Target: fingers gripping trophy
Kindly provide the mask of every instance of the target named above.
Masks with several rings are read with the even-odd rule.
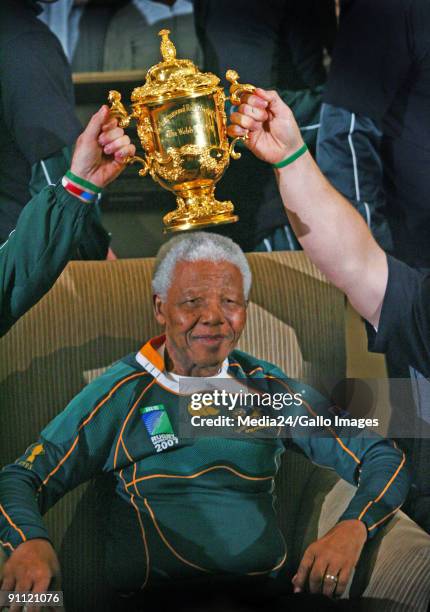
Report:
[[[215,199],[215,186],[229,165],[230,157],[237,160],[241,156],[234,148],[237,141],[245,137],[235,138],[230,144],[227,137],[227,123],[225,109],[226,95],[219,85],[220,79],[212,73],[201,73],[191,60],[176,59],[176,48],[169,38],[170,30],[161,30],[161,53],[163,60],[148,70],[145,84],[133,90],[131,97],[132,113],[128,113],[121,100],[121,94],[114,90],[109,92],[110,112],[118,118],[120,127],[126,128],[133,118],[136,122],[138,135],[144,151],[144,157],[134,156],[128,159],[128,163],[139,162],[143,165],[139,173],[142,177],[149,173],[153,180],[176,195],[177,208],[163,217],[166,232],[182,231],[235,222],[238,218],[230,201],[220,202]],[[238,83],[239,75],[233,70],[228,70],[225,76],[230,83],[230,101],[235,105],[240,104],[240,94],[254,91],[253,85]]]

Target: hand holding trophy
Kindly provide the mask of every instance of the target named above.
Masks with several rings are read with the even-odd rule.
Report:
[[[241,155],[233,149],[237,140],[245,140],[243,135],[228,143],[225,107],[226,96],[219,84],[220,79],[212,73],[201,73],[191,60],[176,59],[176,49],[169,37],[169,30],[160,30],[162,61],[148,70],[145,84],[133,90],[131,97],[133,111],[129,115],[121,100],[121,94],[114,90],[109,92],[109,101],[112,114],[118,118],[120,127],[127,128],[132,118],[137,122],[137,132],[144,151],[144,157],[133,156],[127,162],[140,162],[143,166],[139,173],[142,177],[149,173],[155,182],[176,194],[177,208],[163,217],[166,232],[189,230],[238,221],[231,201],[220,202],[215,199],[215,185],[225,172],[231,158],[238,159]],[[241,93],[254,91],[253,85],[237,83],[239,75],[234,70],[228,70],[226,76],[231,83],[230,99],[233,104],[239,104]]]

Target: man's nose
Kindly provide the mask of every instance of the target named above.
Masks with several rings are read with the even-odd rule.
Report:
[[[201,315],[201,322],[205,324],[212,325],[219,325],[223,323],[225,319],[221,303],[218,301],[214,300],[207,303],[203,309]]]

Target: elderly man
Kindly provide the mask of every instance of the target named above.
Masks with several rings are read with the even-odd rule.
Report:
[[[410,418],[416,429],[407,436],[415,439],[413,445],[418,447],[414,453],[413,493],[408,503],[408,513],[430,534],[430,387],[427,379],[430,375],[430,277],[385,254],[375,241],[363,219],[349,203],[324,177],[306,149],[291,110],[284,104],[277,93],[256,89],[256,95],[244,97],[238,112],[232,115],[233,124],[229,128],[230,136],[237,136],[249,132],[248,146],[258,157],[274,166],[282,199],[295,232],[302,246],[313,261],[335,285],[345,292],[352,305],[368,323],[369,347],[373,352],[399,354],[410,366],[417,413]]]
[[[191,377],[202,377],[202,385],[223,379],[260,385],[260,390],[271,392],[288,389],[304,399],[286,410],[287,415],[330,415],[330,403],[314,390],[286,377],[280,370],[235,348],[245,324],[251,274],[244,253],[230,239],[204,232],[173,239],[161,248],[152,280],[155,318],[164,329],[164,335],[150,340],[136,353],[121,360],[87,387],[44,429],[38,441],[27,449],[23,456],[0,472],[0,543],[9,557],[4,567],[2,590],[45,590],[60,568],[41,515],[69,490],[97,474],[111,474],[112,498],[107,524],[107,562],[110,584],[120,593],[136,594],[137,599],[149,606],[151,594],[169,584],[169,595],[183,584],[195,594],[197,588],[240,590],[240,584],[264,594],[284,564],[287,553],[273,507],[273,481],[284,446],[281,438],[199,436],[192,438],[181,435],[179,395]],[[352,484],[360,483],[355,495],[336,526],[307,549],[293,581],[296,592],[308,587],[314,593],[342,595],[366,541],[398,510],[409,488],[404,455],[391,443],[375,435],[332,430],[325,434],[315,425],[306,435],[291,433],[294,440],[313,461],[333,468]]]

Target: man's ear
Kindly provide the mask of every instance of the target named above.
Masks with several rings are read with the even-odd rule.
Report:
[[[156,319],[159,324],[164,326],[166,322],[166,320],[164,314],[164,304],[159,295],[154,294],[153,297],[153,302],[154,314]]]

